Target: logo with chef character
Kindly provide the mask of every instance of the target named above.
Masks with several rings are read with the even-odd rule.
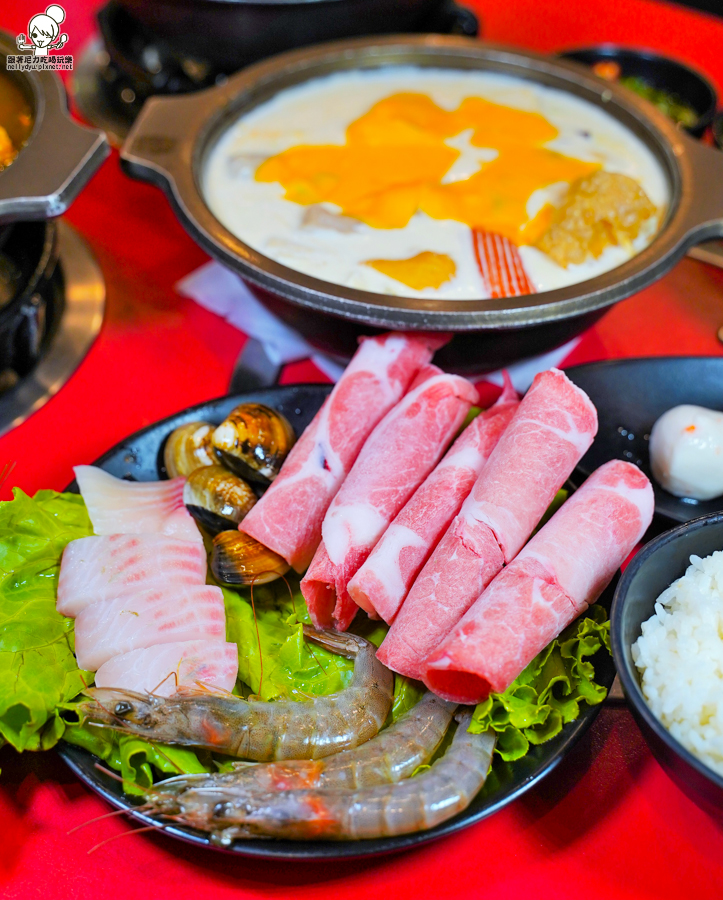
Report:
[[[68,40],[68,34],[60,32],[60,25],[65,21],[66,13],[62,6],[54,4],[47,7],[44,13],[33,16],[29,21],[27,37],[24,33],[19,34],[16,40],[18,49],[25,52],[18,55],[7,55],[7,71],[20,70],[28,71],[45,70],[73,70],[73,56],[51,55],[55,51],[61,50]]]

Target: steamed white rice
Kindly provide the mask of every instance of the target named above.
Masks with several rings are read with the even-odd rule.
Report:
[[[678,741],[717,773],[723,775],[723,551],[717,551],[705,559],[691,555],[691,564],[684,575],[662,593],[655,603],[655,614],[642,625],[642,633],[632,648],[633,659],[641,674],[642,690],[652,711]]]

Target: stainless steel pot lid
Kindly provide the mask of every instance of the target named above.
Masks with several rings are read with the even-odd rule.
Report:
[[[0,173],[0,224],[13,221],[49,218],[64,213],[110,151],[103,132],[80,125],[69,117],[64,89],[59,77],[50,71],[26,72],[7,72],[7,55],[17,53],[14,41],[8,34],[0,33],[0,64],[3,77],[11,78],[23,91],[33,110],[33,129],[27,141],[11,164]]]
[[[647,286],[667,272],[693,244],[723,235],[723,156],[682,134],[661,112],[621,87],[601,81],[580,65],[464,38],[429,36],[399,36],[343,41],[284,54],[244,70],[222,86],[190,96],[148,101],[120,153],[123,166],[133,176],[155,183],[166,192],[182,224],[203,248],[258,287],[294,304],[376,327],[464,331],[521,327],[578,316],[612,304]],[[337,71],[405,65],[499,72],[569,92],[605,110],[645,143],[655,157],[669,181],[670,202],[667,217],[652,243],[626,263],[584,282],[543,293],[513,298],[459,301],[378,294],[329,283],[293,270],[254,250],[222,226],[210,211],[201,192],[201,175],[206,155],[220,135],[239,117],[287,87]]]

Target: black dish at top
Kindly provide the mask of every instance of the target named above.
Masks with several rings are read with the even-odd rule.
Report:
[[[723,819],[723,777],[708,767],[679,743],[655,716],[648,706],[640,686],[640,677],[633,661],[631,647],[641,633],[641,624],[653,615],[656,598],[674,581],[685,573],[692,553],[703,558],[723,548],[723,514],[719,513],[697,519],[666,532],[645,546],[633,559],[625,571],[615,592],[611,618],[611,636],[613,655],[619,678],[634,716],[655,757],[671,778],[697,805],[716,818]]]
[[[159,94],[178,94],[209,87],[251,63],[294,48],[347,37],[407,32],[422,32],[476,36],[480,27],[476,15],[452,0],[327,0],[159,0],[112,0],[98,12],[98,23],[110,61],[100,82],[105,96],[115,106],[135,118],[147,98]]]
[[[723,151],[723,113],[719,113],[714,118],[712,125],[712,131],[716,146]]]
[[[639,465],[652,481],[655,495],[655,512],[675,521],[684,522],[702,515],[723,511],[723,497],[702,501],[676,497],[663,489],[651,477],[648,448],[648,437],[655,421],[670,408],[683,404],[692,404],[723,411],[723,357],[659,357],[608,361],[583,365],[566,369],[567,376],[587,393],[598,411],[599,430],[591,448],[581,461],[576,471],[586,478],[602,464],[612,459],[623,459]]]
[[[623,77],[639,77],[657,90],[662,90],[689,105],[699,115],[695,124],[684,129],[693,136],[700,137],[711,123],[717,108],[717,94],[711,82],[702,74],[682,63],[646,50],[637,50],[609,44],[594,47],[577,49],[562,52],[559,57],[579,62],[591,67],[600,62],[613,62],[619,65]]]
[[[466,810],[435,828],[411,834],[380,839],[343,842],[323,841],[254,840],[235,841],[227,852],[258,858],[294,859],[323,859],[377,856],[410,848],[452,833],[482,820],[515,800],[557,766],[583,735],[601,707],[583,705],[578,719],[564,726],[560,734],[545,744],[532,747],[525,758],[513,763],[496,761],[484,787]],[[320,385],[294,385],[274,388],[212,400],[176,414],[125,439],[94,463],[114,476],[142,481],[156,480],[163,474],[162,461],[163,446],[170,432],[179,426],[195,420],[219,422],[240,402],[264,403],[280,411],[289,419],[297,435],[307,426],[332,388]],[[158,825],[157,821],[138,811],[124,794],[119,783],[94,767],[98,759],[87,751],[60,741],[58,752],[80,780],[115,807],[128,810],[131,816],[146,825]],[[178,839],[201,846],[217,849],[203,833],[169,823],[163,828],[164,832]],[[597,681],[609,690],[615,674],[612,658],[603,650],[593,658]],[[613,591],[613,585],[604,592],[599,603],[609,610]],[[78,490],[74,482],[69,489]]]

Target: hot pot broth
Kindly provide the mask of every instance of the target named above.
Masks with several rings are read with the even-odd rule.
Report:
[[[232,124],[208,153],[202,185],[208,205],[222,224],[251,247],[291,268],[334,283],[380,293],[462,300],[494,295],[483,277],[472,228],[500,236],[518,253],[532,290],[544,291],[583,281],[621,264],[651,241],[669,198],[665,175],[649,150],[620,123],[591,104],[563,92],[493,73],[395,67],[365,72],[346,72],[313,80],[284,91]],[[598,178],[600,172],[624,174],[647,207],[638,230],[579,262],[561,265],[535,245],[571,197],[570,185]],[[581,212],[573,203],[572,218],[589,215],[586,198]]]
[[[0,171],[11,164],[28,139],[32,130],[33,122],[33,113],[30,105],[25,95],[18,85],[7,74],[0,74]]]

